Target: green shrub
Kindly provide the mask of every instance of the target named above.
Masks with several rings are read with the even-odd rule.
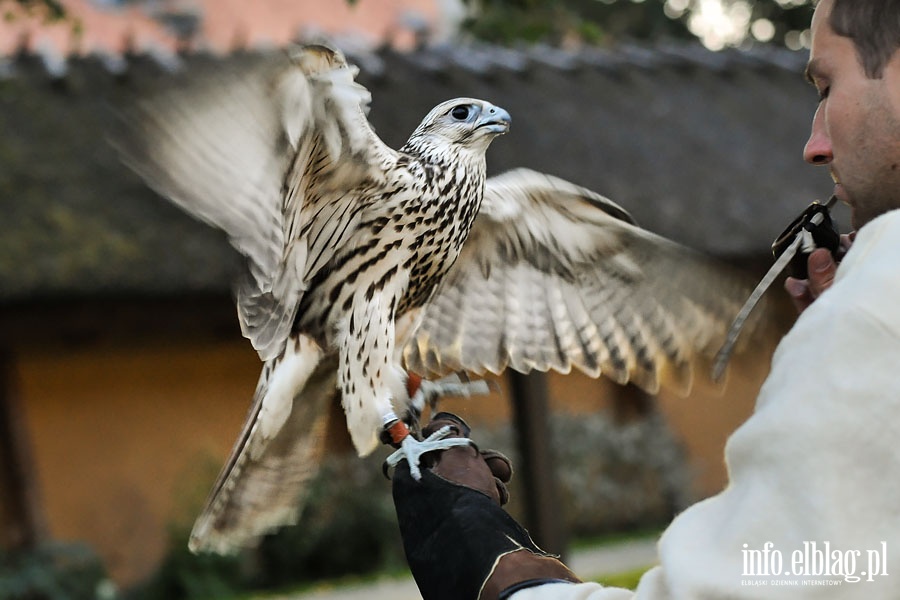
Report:
[[[172,538],[169,551],[156,573],[150,580],[130,591],[127,597],[136,599],[159,600],[169,599],[176,600],[202,600],[233,597],[249,588],[240,566],[240,556],[222,556],[206,553],[196,555],[190,552],[187,547],[188,535],[177,535]]]
[[[171,527],[169,552],[156,574],[146,583],[131,591],[130,597],[142,600],[196,600],[212,598],[228,598],[251,590],[279,588],[348,575],[359,575],[387,569],[401,568],[405,564],[388,481],[380,473],[383,454],[362,460],[355,456],[332,457],[326,461],[319,476],[311,486],[306,507],[297,525],[284,528],[263,538],[258,548],[243,551],[235,556],[220,556],[208,553],[193,555],[187,548],[191,522],[199,511],[198,495],[191,491],[182,495],[185,503],[192,506],[184,512],[189,515]]]
[[[0,597],[4,600],[105,600],[115,597],[115,588],[107,577],[102,561],[86,544],[76,543],[63,544],[53,543],[42,545],[30,551],[0,554]]]
[[[352,575],[365,574],[387,569],[396,569],[405,565],[399,531],[390,491],[390,483],[381,474],[381,463],[384,457],[380,455],[363,460],[350,456],[328,460],[312,488],[308,504],[297,525],[285,528],[263,540],[257,556],[259,563],[259,583],[268,587]]]
[[[663,417],[658,413],[624,424],[615,423],[605,412],[582,415],[555,414],[550,416],[550,428],[553,444],[555,472],[560,488],[560,507],[572,541],[612,532],[647,528],[666,524],[690,502],[690,478],[683,450],[669,429]],[[510,425],[491,431],[476,432],[481,447],[492,447],[508,454],[518,469],[523,467],[516,456],[514,431]],[[521,518],[521,491],[514,476],[510,512]]]

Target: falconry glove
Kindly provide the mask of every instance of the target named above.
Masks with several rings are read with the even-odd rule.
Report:
[[[527,531],[500,507],[509,500],[506,485],[512,474],[511,464],[505,456],[495,451],[479,451],[473,444],[427,453],[420,459],[421,480],[417,481],[411,476],[408,463],[400,462],[393,475],[393,495],[405,551],[410,568],[424,600],[492,600],[509,597],[515,591],[543,583],[578,580],[565,565],[539,548],[532,540]],[[437,413],[423,432],[424,437],[444,427],[450,427],[449,437],[469,437],[470,429],[462,419],[449,413]]]

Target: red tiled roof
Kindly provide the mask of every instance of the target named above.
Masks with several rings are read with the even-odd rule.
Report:
[[[305,30],[322,32],[330,35],[353,36],[366,45],[387,42],[399,48],[410,48],[413,43],[413,33],[403,22],[406,15],[414,14],[416,18],[433,25],[441,19],[439,0],[358,0],[352,4],[346,0],[258,0],[250,3],[245,0],[170,0],[152,5],[156,10],[178,14],[197,15],[199,26],[189,42],[191,46],[225,54],[236,47],[282,46],[294,40]],[[179,45],[177,36],[143,6],[137,4],[120,7],[91,0],[61,0],[69,16],[62,22],[46,23],[39,17],[26,15],[13,6],[8,12],[15,13],[13,19],[0,19],[0,56],[8,56],[23,48],[32,52],[50,52],[64,55],[100,52],[119,54],[130,47],[138,52],[153,48],[175,52]]]

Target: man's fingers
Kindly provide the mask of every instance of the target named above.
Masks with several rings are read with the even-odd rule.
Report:
[[[814,298],[809,289],[808,281],[799,279],[792,277],[787,277],[784,283],[784,287],[796,309],[798,313],[801,313],[813,302]]]
[[[837,266],[830,252],[824,248],[819,248],[812,252],[808,258],[808,267],[809,279],[803,280],[792,277],[787,277],[784,283],[784,288],[789,295],[798,313],[802,313],[820,295],[833,284]]]
[[[808,259],[809,285],[809,290],[813,298],[817,298],[818,296],[832,285],[835,275],[837,267],[829,250],[823,248],[819,248],[812,252]]]
[[[513,474],[513,470],[511,462],[505,455],[497,451],[488,449],[481,451],[481,455],[487,464],[493,475],[502,482],[507,483],[511,480]]]

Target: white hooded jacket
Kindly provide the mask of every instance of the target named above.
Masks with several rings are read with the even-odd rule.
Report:
[[[773,358],[772,369],[759,394],[753,415],[730,437],[724,451],[730,480],[724,492],[689,507],[671,523],[659,542],[659,565],[645,574],[635,592],[594,584],[548,584],[514,593],[512,600],[712,599],[789,598],[900,598],[900,209],[877,218],[862,228],[838,270],[834,284],[808,308],[781,342]]]

